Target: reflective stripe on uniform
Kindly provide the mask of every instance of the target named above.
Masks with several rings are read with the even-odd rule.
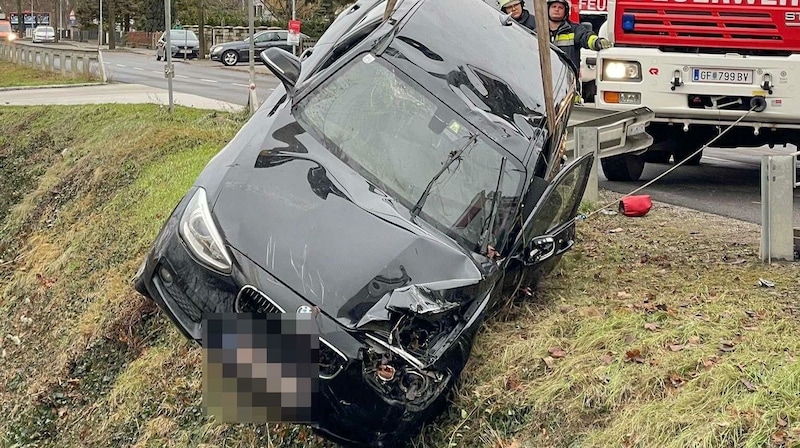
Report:
[[[593,35],[589,37],[588,42],[588,46],[593,49],[595,48],[595,44],[598,38],[598,36],[597,35]]]
[[[575,33],[567,33],[565,34],[560,34],[556,35],[554,43],[557,46],[574,46],[574,41]]]

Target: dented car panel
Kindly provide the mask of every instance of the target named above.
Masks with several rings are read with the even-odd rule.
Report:
[[[552,50],[557,117],[555,129],[547,129],[536,38],[479,0],[400,0],[389,21],[383,22],[384,1],[361,1],[342,13],[303,61],[297,81],[278,87],[233,139],[208,164],[168,219],[135,277],[136,290],[154,300],[187,337],[202,344],[202,314],[218,312],[265,313],[313,313],[320,335],[318,433],[341,443],[356,446],[396,446],[410,438],[445,405],[447,395],[466,364],[477,330],[503,297],[548,272],[574,243],[574,217],[586,184],[591,155],[565,165],[553,181],[544,179],[549,148],[561,147],[576,85],[575,72]]]

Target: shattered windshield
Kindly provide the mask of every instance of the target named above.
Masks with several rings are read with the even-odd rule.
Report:
[[[299,121],[322,141],[338,157],[410,210],[420,205],[419,216],[442,230],[470,250],[477,251],[481,245],[489,244],[499,247],[517,203],[524,177],[523,169],[517,160],[503,155],[451,110],[424,92],[392,66],[381,59],[368,54],[358,58],[302,100],[299,106]]]

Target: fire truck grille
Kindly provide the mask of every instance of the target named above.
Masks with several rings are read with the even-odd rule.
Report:
[[[650,0],[632,1],[621,0],[616,3],[623,14],[634,17],[635,24],[632,30],[623,30],[618,22],[615,35],[619,44],[625,45],[626,41],[638,45],[644,44],[661,47],[669,47],[670,51],[674,51],[674,47],[681,47],[717,49],[723,52],[737,51],[741,53],[754,53],[754,50],[765,50],[771,54],[786,54],[800,50],[800,28],[786,24],[783,12],[778,9],[758,10],[753,6],[744,11],[742,5],[712,4],[702,8],[695,4],[667,4]]]

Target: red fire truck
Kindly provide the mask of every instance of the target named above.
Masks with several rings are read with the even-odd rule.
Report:
[[[701,154],[691,155],[726,128],[741,118],[737,125],[715,143],[714,147],[740,147],[795,143],[800,141],[800,0],[608,0],[608,36],[616,46],[598,53],[596,107],[618,110],[647,106],[655,112],[655,118],[647,130],[658,142],[642,156],[646,161],[666,163],[671,155],[676,162],[684,160],[689,164],[698,164]],[[639,178],[643,164],[631,162],[631,169],[612,173],[619,180]]]

